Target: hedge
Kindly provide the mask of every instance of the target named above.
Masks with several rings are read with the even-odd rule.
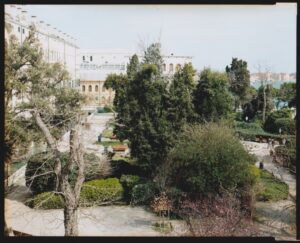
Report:
[[[157,189],[154,183],[155,182],[149,181],[147,183],[135,185],[132,190],[131,204],[134,205],[148,205],[154,198],[157,192]]]
[[[268,115],[264,125],[264,129],[269,132],[274,133],[279,133],[279,127],[276,127],[275,122],[278,119],[283,118],[288,119],[292,119],[292,114],[291,110],[284,108],[283,109],[276,111],[273,112]]]
[[[80,203],[79,201],[81,207],[88,206],[100,205],[105,204],[111,204],[122,199],[123,193],[123,189],[118,179],[114,178],[110,178],[104,179],[95,180],[83,183],[82,189],[80,195]],[[62,195],[51,192],[45,192],[37,195],[32,198],[27,204],[29,206],[34,208],[51,209],[58,209],[64,207],[64,201]]]
[[[282,134],[286,134],[295,135],[296,131],[296,123],[293,119],[287,118],[279,118],[275,120],[274,125],[274,129],[277,131],[279,131],[280,128],[282,132]]]
[[[53,171],[55,159],[51,153],[44,152],[32,156],[28,161],[26,168],[25,176],[26,182],[26,186],[31,188],[32,193],[37,194],[42,192],[51,191],[55,190],[56,184],[56,177]],[[110,168],[109,162],[102,162],[100,167],[100,158],[94,154],[84,153],[84,159],[86,163],[85,176],[86,181],[96,179],[108,177]],[[63,167],[66,164],[69,158],[69,152],[65,152],[60,154],[60,159]],[[72,185],[75,181],[77,172],[77,168],[76,167],[69,176],[69,180]],[[43,174],[48,172],[48,174]],[[41,174],[44,175],[37,176]],[[105,168],[105,170],[102,169]]]

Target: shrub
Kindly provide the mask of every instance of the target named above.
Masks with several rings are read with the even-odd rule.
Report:
[[[28,201],[27,205],[33,208],[52,209],[59,209],[64,207],[64,200],[62,196],[53,192],[45,192],[37,195],[32,199]]]
[[[132,190],[131,204],[136,205],[145,205],[150,204],[150,202],[154,199],[155,195],[157,192],[154,182],[150,181],[149,182],[142,184],[135,185]]]
[[[118,160],[112,160],[111,162],[112,170],[113,170],[112,175],[113,177],[122,178],[120,177],[124,174],[133,175],[143,176],[143,173],[140,167],[136,165],[134,165],[130,163],[125,159],[122,159]]]
[[[48,191],[54,191],[56,184],[56,176],[54,173],[54,164],[55,160],[52,153],[43,152],[32,156],[28,161],[25,174],[26,184],[27,187],[30,187],[31,191],[35,194]],[[84,153],[84,159],[86,163],[85,174],[86,180],[98,179],[99,178],[104,178],[110,175],[111,171],[110,165],[108,161],[105,157],[100,158],[94,154]],[[63,167],[69,159],[69,153],[65,152],[66,153],[60,153],[60,159]],[[76,166],[69,177],[69,181],[70,181],[72,185],[75,181],[78,168]]]
[[[275,153],[274,160],[284,166],[292,168],[294,170],[295,170],[296,162],[296,140],[295,138],[288,141],[287,141],[286,145],[277,146],[275,149]]]
[[[276,133],[278,133],[278,129],[280,129],[275,126],[275,121],[280,118],[285,118],[292,119],[292,114],[291,110],[284,108],[283,109],[276,111],[273,112],[268,115],[264,125],[264,129],[269,132]]]
[[[188,126],[181,135],[176,145],[168,155],[169,171],[170,184],[185,192],[200,194],[218,193],[219,189],[222,187],[226,189],[238,186],[242,187],[253,183],[253,176],[249,172],[251,163],[253,159],[234,135],[232,130],[227,127],[220,124],[209,124]]]
[[[111,203],[119,200],[122,199],[123,195],[123,190],[122,186],[117,178],[107,178],[109,179],[104,179],[89,181],[84,183],[80,194],[80,204],[83,206],[87,206],[100,205],[106,203]]]
[[[276,178],[270,173],[265,170],[262,170],[260,174],[259,185],[260,183],[260,189],[257,193],[255,198],[259,201],[274,201],[283,200],[287,199],[288,195],[288,185],[285,183]]]
[[[90,206],[106,204],[110,204],[121,199],[123,195],[123,189],[118,179],[114,178],[110,178],[106,179],[102,179],[85,182],[84,181],[80,195],[80,206]],[[54,192],[45,192],[37,195],[27,203],[30,207],[48,209],[55,209],[64,207],[64,201],[61,195],[54,194]]]
[[[140,184],[144,181],[142,178],[136,175],[122,175],[120,179],[120,183],[122,184],[124,191],[124,197],[127,202],[130,202],[132,194],[132,189],[135,185]]]
[[[281,127],[282,134],[294,134],[295,136],[296,128],[296,124],[294,120],[295,119],[285,118],[279,118],[275,120],[274,125],[274,129],[278,132]]]

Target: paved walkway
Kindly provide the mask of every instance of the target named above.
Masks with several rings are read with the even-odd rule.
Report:
[[[161,236],[162,234],[152,229],[152,224],[158,221],[159,217],[142,207],[120,206],[101,206],[103,207],[81,208],[79,211],[79,236]],[[37,236],[64,236],[63,214],[63,210],[40,210],[32,209],[24,205],[25,200],[30,197],[30,193],[25,185],[25,168],[24,166],[22,175],[14,179],[14,186],[11,191],[7,196],[5,200],[5,216],[9,227],[11,227],[15,230]],[[93,116],[90,124],[84,128],[82,140],[87,151],[95,152],[100,155],[101,151],[101,146],[93,144],[97,141],[99,135],[104,129],[106,124],[113,116],[113,114],[103,114]],[[183,235],[182,222],[173,220],[174,231],[170,235]],[[66,133],[63,137],[59,144],[61,151],[67,151],[69,144],[69,133]]]
[[[250,153],[256,154],[258,160],[255,166],[259,167],[259,162],[263,161],[265,169],[270,172],[274,174],[274,176],[288,184],[290,197],[286,200],[283,200],[275,202],[255,202],[255,212],[254,214],[260,231],[263,236],[274,236],[276,240],[295,240],[296,236],[296,212],[294,199],[296,195],[296,180],[295,176],[290,173],[287,169],[277,164],[272,162],[267,143],[260,143],[244,141],[241,141]]]

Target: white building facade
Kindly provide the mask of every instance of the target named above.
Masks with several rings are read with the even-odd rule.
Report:
[[[15,35],[21,44],[29,34],[30,25],[34,24],[36,26],[37,36],[43,50],[44,54],[44,58],[47,62],[52,63],[58,62],[64,65],[70,76],[70,80],[66,80],[63,85],[75,88],[79,88],[79,76],[78,67],[76,62],[76,58],[79,48],[76,44],[76,39],[67,34],[60,30],[41,20],[38,20],[37,16],[32,15],[26,11],[24,5],[13,4],[5,5],[5,22],[10,25],[11,29],[10,33],[5,32],[5,39],[10,35]]]
[[[129,63],[129,59],[135,53],[125,50],[116,49],[114,50],[81,49],[77,61],[80,65],[80,89],[82,93],[86,95],[88,99],[87,105],[92,111],[97,107],[101,107],[107,105],[112,105],[114,96],[115,95],[113,90],[104,88],[104,83],[108,75],[113,73],[118,74],[126,74],[127,66]],[[163,58],[164,63],[163,66],[163,74],[170,76],[174,74],[177,69],[184,66],[184,64],[191,63],[193,58],[190,56],[177,56],[172,54],[170,55],[164,55]],[[139,56],[140,62],[143,56]]]

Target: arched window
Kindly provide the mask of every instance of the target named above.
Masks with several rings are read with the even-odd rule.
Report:
[[[180,63],[179,65],[178,63],[176,66],[176,71],[178,71],[181,67]]]
[[[90,84],[89,86],[89,92],[93,91],[92,90],[92,86]]]
[[[98,85],[96,85],[95,88],[95,92],[98,92]]]
[[[166,71],[166,64],[163,64],[163,71]]]
[[[173,72],[173,64],[171,64],[173,63],[169,64],[169,71],[172,72]]]
[[[85,92],[85,85],[82,86],[82,91]]]

